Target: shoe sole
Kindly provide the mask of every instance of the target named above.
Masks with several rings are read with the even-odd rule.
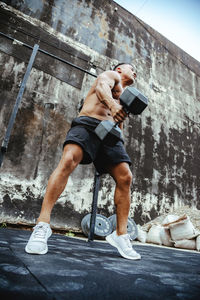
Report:
[[[48,247],[43,250],[44,251],[38,252],[30,250],[26,245],[25,250],[28,254],[42,254],[40,255],[45,254],[48,252]]]
[[[133,257],[129,256],[124,253],[123,252],[121,249],[121,247],[120,249],[112,238],[111,236],[107,236],[106,238],[107,242],[118,250],[121,256],[127,259],[136,260],[140,260],[141,258],[141,257],[138,253],[138,256],[137,257]]]

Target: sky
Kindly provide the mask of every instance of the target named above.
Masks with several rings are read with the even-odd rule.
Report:
[[[117,3],[135,15],[143,21],[182,49],[189,54],[194,58],[200,62],[200,0],[126,0],[113,0]]]

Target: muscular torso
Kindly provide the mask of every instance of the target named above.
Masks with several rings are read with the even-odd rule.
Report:
[[[84,101],[83,107],[82,108],[79,114],[79,116],[87,116],[95,118],[101,120],[109,120],[113,121],[113,117],[112,117],[110,109],[104,104],[99,99],[96,94],[95,90],[97,82],[96,80],[93,85],[89,91]],[[119,98],[123,90],[121,85],[122,84],[118,83],[113,87],[112,91],[111,89],[112,97],[117,101],[115,102],[120,103]]]

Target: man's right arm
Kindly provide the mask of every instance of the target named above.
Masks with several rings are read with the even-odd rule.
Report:
[[[113,98],[112,94],[112,90],[114,86],[120,82],[120,76],[115,72],[111,71],[107,71],[103,73],[97,78],[97,82],[95,90],[97,96],[100,102],[101,102],[108,107],[111,112],[113,119],[117,122],[121,122],[125,119],[126,115],[124,111],[123,112],[123,107]]]

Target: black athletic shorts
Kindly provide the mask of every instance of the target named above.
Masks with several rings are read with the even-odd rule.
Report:
[[[82,116],[75,118],[72,122],[71,128],[68,132],[63,146],[63,149],[66,144],[78,144],[83,149],[84,155],[81,164],[88,164],[93,162],[96,169],[100,174],[107,173],[106,166],[111,166],[122,162],[126,162],[131,166],[131,160],[126,152],[123,144],[123,140],[120,139],[115,145],[106,144],[98,138],[94,131],[96,127],[101,121],[95,118]]]

